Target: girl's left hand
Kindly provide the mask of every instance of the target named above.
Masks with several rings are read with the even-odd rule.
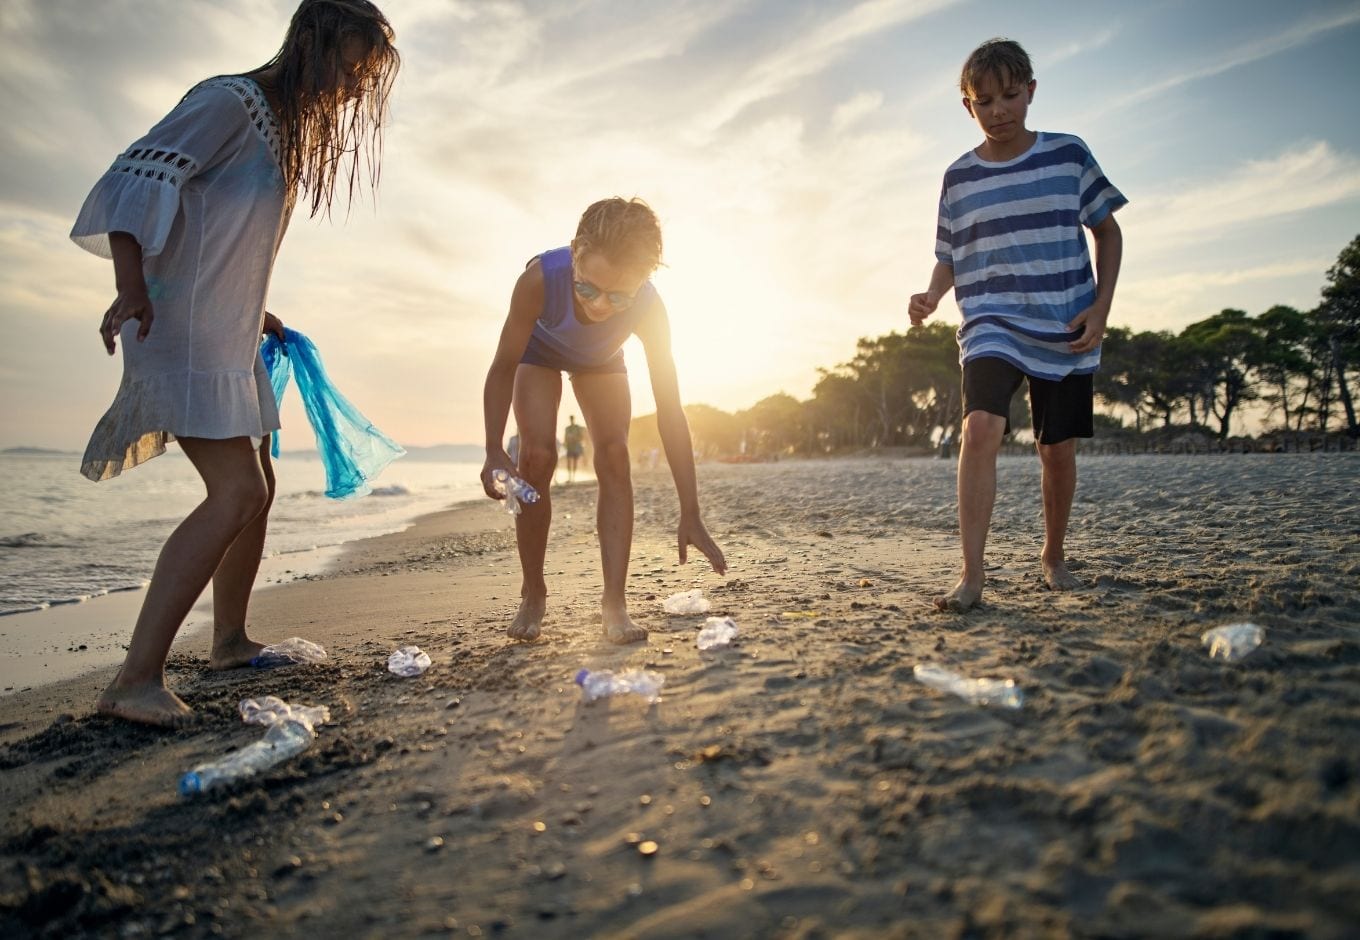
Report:
[[[266,310],[262,331],[262,335],[267,334],[272,334],[281,342],[285,342],[284,326],[280,319]]]
[[[682,516],[677,534],[680,563],[686,563],[688,546],[693,545],[709,560],[715,572],[721,575],[726,573],[726,565],[723,553],[711,537],[700,519],[688,519]]]

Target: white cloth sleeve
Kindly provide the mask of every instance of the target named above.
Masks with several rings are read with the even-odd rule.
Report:
[[[215,157],[249,119],[240,97],[227,88],[199,85],[144,136],[119,155],[87,196],[70,235],[75,244],[101,257],[111,258],[108,233],[117,231],[128,232],[139,241],[144,258],[160,254],[179,210],[181,186],[216,161]]]

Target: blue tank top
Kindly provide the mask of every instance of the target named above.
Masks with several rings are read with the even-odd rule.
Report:
[[[598,322],[578,318],[575,311],[571,248],[563,247],[537,255],[543,273],[544,289],[543,309],[534,327],[531,341],[543,344],[569,362],[587,368],[602,366],[620,353],[623,344],[645,320],[658,315],[661,309],[658,295],[650,280],[644,283],[631,307]]]

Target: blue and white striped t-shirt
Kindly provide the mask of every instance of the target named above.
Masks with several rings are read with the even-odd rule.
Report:
[[[1081,354],[1070,353],[1068,343],[1076,337],[1065,325],[1095,301],[1096,287],[1083,226],[1094,226],[1128,201],[1106,178],[1084,142],[1075,136],[1040,132],[1030,150],[1008,162],[985,162],[970,150],[946,170],[941,194],[936,251],[938,260],[953,267],[955,296],[964,318],[958,332],[961,363],[984,356],[1004,359],[1031,376],[1059,380],[1070,374],[1094,373],[1099,366],[1100,348]]]

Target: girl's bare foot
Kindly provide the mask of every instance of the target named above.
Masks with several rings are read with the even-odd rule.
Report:
[[[522,600],[518,611],[506,633],[511,639],[523,641],[533,641],[540,636],[542,623],[546,610],[546,597],[529,597],[525,596]]]
[[[1042,561],[1042,566],[1044,581],[1051,591],[1066,591],[1078,589],[1082,586],[1082,582],[1067,569],[1064,560],[1053,563]]]
[[[250,665],[253,659],[264,649],[265,645],[251,640],[243,632],[238,634],[231,640],[220,643],[215,640],[210,654],[209,668],[215,670],[228,670]]]
[[[610,605],[602,609],[602,620],[604,632],[606,639],[615,644],[624,644],[642,641],[649,635],[647,630],[634,624],[629,617],[625,606],[620,605],[616,607]]]
[[[159,683],[120,687],[115,684],[108,687],[97,702],[96,709],[101,714],[137,723],[167,728],[182,727],[193,720],[193,711],[179,697]]]
[[[947,594],[935,597],[933,601],[935,608],[940,611],[951,611],[960,612],[968,610],[978,604],[982,594],[983,580],[961,577],[953,589]]]

